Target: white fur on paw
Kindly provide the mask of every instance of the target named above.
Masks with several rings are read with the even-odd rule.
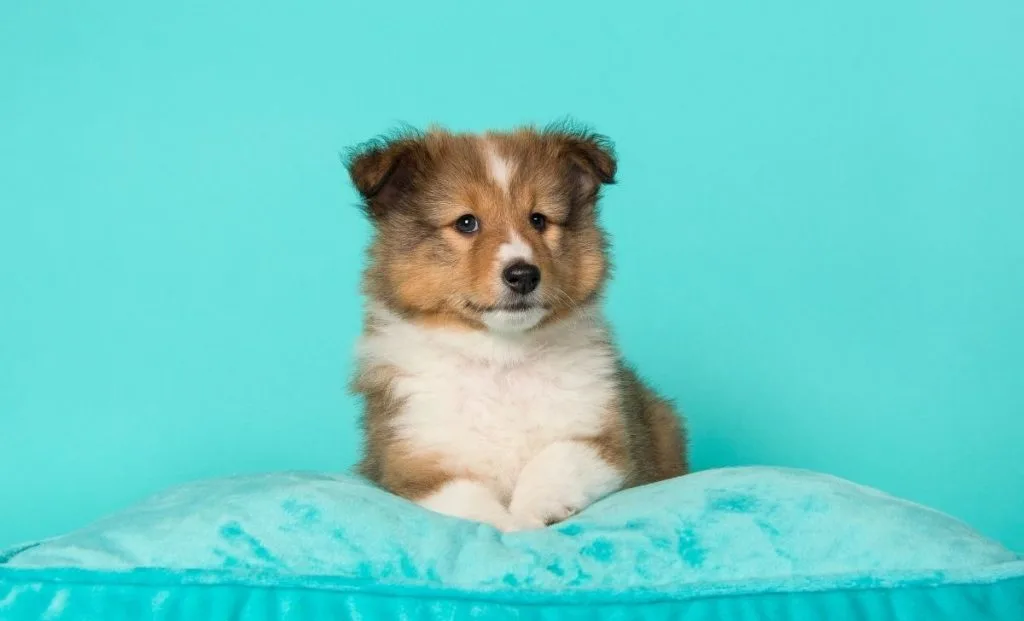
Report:
[[[537,520],[531,519],[523,519],[512,516],[512,522],[508,528],[500,529],[506,532],[518,532],[525,531],[544,529],[547,525]]]
[[[515,519],[534,528],[541,528],[564,520],[584,509],[593,502],[621,486],[622,477],[620,472],[601,459],[593,448],[583,443],[568,441],[549,445],[530,461],[521,472],[508,509]]]
[[[520,524],[499,501],[490,489],[475,481],[456,479],[447,483],[432,494],[420,500],[420,505],[434,512],[468,520],[489,524],[502,531],[519,530]]]
[[[518,503],[514,502],[510,509],[512,516],[522,525],[527,528],[542,528],[565,520],[579,512],[580,508],[573,503],[567,503],[555,498],[545,499],[541,498],[531,499],[525,499],[520,495]]]

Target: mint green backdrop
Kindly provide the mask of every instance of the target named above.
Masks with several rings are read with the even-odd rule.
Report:
[[[402,121],[474,129],[575,115],[615,138],[620,152],[620,184],[607,193],[604,218],[615,239],[617,271],[607,304],[627,356],[689,412],[695,465],[780,464],[828,471],[939,507],[1024,550],[1024,4],[1018,1],[703,2],[181,2],[37,2],[7,0],[0,16],[0,544],[57,534],[177,481],[261,470],[345,468],[356,455],[356,406],[343,389],[360,318],[357,275],[367,234],[336,152]]]

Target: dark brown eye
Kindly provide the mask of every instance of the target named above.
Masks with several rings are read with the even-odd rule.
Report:
[[[479,229],[479,222],[477,218],[469,213],[461,216],[456,220],[454,225],[455,229],[461,233],[468,235],[477,232]]]
[[[542,232],[546,229],[547,225],[547,218],[543,214],[537,213],[532,213],[530,216],[530,223],[538,232]]]

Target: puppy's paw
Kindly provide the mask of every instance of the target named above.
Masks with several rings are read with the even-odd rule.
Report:
[[[538,528],[562,521],[581,511],[596,500],[620,487],[623,479],[621,471],[602,459],[596,450],[584,443],[573,441],[563,441],[549,445],[528,462],[519,475],[508,511],[518,522]]]
[[[525,529],[539,529],[562,521],[574,515],[584,508],[586,499],[569,485],[554,485],[548,484],[532,485],[528,483],[518,485],[509,508],[512,517]]]
[[[501,531],[521,530],[520,521],[514,518],[500,502],[490,489],[479,482],[461,479],[455,479],[447,483],[430,495],[419,500],[419,504],[425,508],[438,513],[467,520],[488,524]]]
[[[545,528],[546,524],[538,520],[531,518],[519,518],[515,516],[511,516],[511,522],[506,528],[502,528],[503,531],[511,533],[516,532],[537,530]]]

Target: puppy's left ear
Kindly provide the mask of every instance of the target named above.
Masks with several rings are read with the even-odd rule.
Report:
[[[584,201],[592,201],[596,199],[601,186],[615,183],[617,164],[614,148],[611,141],[606,137],[585,129],[563,124],[548,128],[545,133],[556,140],[567,163],[567,173],[577,193],[577,199]]]
[[[617,165],[614,149],[610,140],[603,136],[595,134],[587,134],[583,136],[572,136],[568,138],[571,156],[575,159],[576,163],[593,175],[600,184],[614,184]]]

